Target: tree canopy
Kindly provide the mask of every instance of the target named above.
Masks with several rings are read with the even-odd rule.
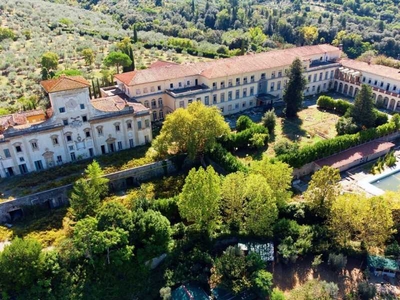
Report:
[[[160,133],[153,142],[153,146],[160,156],[164,157],[168,154],[187,153],[189,157],[193,159],[203,155],[206,151],[210,150],[215,146],[217,138],[225,134],[228,134],[230,130],[228,125],[225,121],[217,107],[213,106],[206,106],[200,102],[196,101],[189,105],[187,109],[179,108],[172,113],[167,115]]]
[[[374,127],[375,123],[376,117],[373,101],[373,96],[371,87],[365,84],[363,84],[360,91],[356,94],[354,105],[350,110],[350,115],[353,119],[356,124],[361,127],[366,126],[364,127],[368,128]]]
[[[48,70],[48,71],[57,69],[58,63],[59,58],[57,54],[53,52],[47,52],[42,55],[41,62],[42,68],[44,68]]]
[[[345,194],[340,196],[333,202],[331,211],[329,217],[329,226],[337,242],[342,246],[347,246],[350,241],[355,241],[364,242],[367,247],[381,246],[385,243],[392,233],[393,221],[392,213],[389,202],[386,198],[378,197],[367,198],[365,195]]]
[[[215,228],[219,215],[221,194],[220,193],[221,186],[220,185],[220,177],[210,165],[206,170],[201,167],[197,170],[191,169],[187,177],[186,177],[182,192],[179,197],[178,205],[181,216],[191,222],[197,225],[200,229],[212,232]]]
[[[340,190],[339,182],[341,178],[339,172],[339,170],[328,166],[324,166],[324,167],[313,174],[307,190],[304,194],[305,201],[308,201],[311,207],[315,212],[318,215],[325,218],[329,215],[333,202],[339,194]]]
[[[112,66],[116,66],[117,70],[117,73],[119,73],[119,67],[121,66],[126,67],[132,64],[132,61],[128,55],[124,53],[120,52],[110,52],[104,59],[104,65],[108,67]]]

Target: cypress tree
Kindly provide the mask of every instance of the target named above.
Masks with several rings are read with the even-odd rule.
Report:
[[[354,104],[350,112],[350,114],[356,124],[361,127],[365,126],[367,129],[375,126],[376,115],[374,111],[373,96],[372,90],[370,86],[363,84],[360,91],[356,96]]]
[[[93,98],[97,98],[96,95],[96,90],[94,81],[92,79],[92,85],[93,89],[92,87],[93,93]]]
[[[297,116],[297,112],[301,109],[304,96],[303,92],[306,86],[306,80],[303,74],[303,66],[301,60],[298,58],[296,58],[291,65],[289,71],[288,78],[289,76],[289,81],[285,88],[284,92],[283,99],[286,104],[286,118],[294,118]]]
[[[137,32],[136,25],[134,25],[133,30],[133,41],[135,44],[138,40]]]

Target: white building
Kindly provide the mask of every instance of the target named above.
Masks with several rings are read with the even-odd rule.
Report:
[[[152,121],[162,120],[165,115],[181,107],[186,107],[193,101],[201,101],[206,105],[215,105],[219,107],[224,115],[236,113],[255,106],[282,100],[284,87],[288,80],[286,73],[294,59],[298,57],[302,60],[305,68],[305,75],[308,80],[306,95],[313,95],[333,88],[334,73],[341,66],[338,62],[342,51],[338,48],[328,45],[318,45],[278,50],[223,59],[215,60],[208,62],[185,64],[180,65],[166,62],[158,62],[146,69],[119,74],[115,76],[118,87],[125,92],[127,96],[142,104],[151,110]]]
[[[334,88],[337,92],[342,93],[347,96],[354,97],[360,88],[360,84],[367,84],[371,86],[373,90],[373,94],[375,102],[378,106],[382,106],[388,110],[400,112],[400,70],[386,66],[369,64],[370,63],[347,59],[341,59],[340,61],[341,67],[336,72]]]
[[[117,87],[105,88],[101,90],[103,98],[91,100],[89,96],[89,83],[81,77],[62,77],[42,82],[43,89],[49,94],[51,109],[45,112],[39,111],[26,112],[0,117],[0,173],[1,177],[41,170],[56,165],[137,146],[152,141],[151,122],[163,120],[165,115],[179,108],[186,108],[192,101],[200,101],[207,105],[217,105],[224,115],[236,113],[258,105],[269,105],[282,100],[284,88],[288,80],[286,73],[294,59],[298,57],[302,60],[307,80],[305,95],[313,95],[333,89],[348,96],[354,97],[362,83],[372,85],[374,92],[374,98],[388,109],[400,111],[400,73],[397,69],[341,58],[342,51],[338,48],[328,45],[315,45],[272,51],[204,62],[178,65],[173,63],[159,61],[144,69],[115,75]]]
[[[38,110],[13,114],[0,117],[0,173],[1,177],[11,176],[41,170],[64,163],[130,148],[150,142],[152,138],[149,110],[139,103],[127,101],[125,95],[117,94],[98,99],[91,100],[89,96],[89,82],[80,76],[72,77],[63,76],[59,78],[41,82],[42,86],[49,96],[51,108],[45,112]]]

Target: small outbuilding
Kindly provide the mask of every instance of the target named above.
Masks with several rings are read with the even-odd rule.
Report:
[[[395,260],[387,258],[380,256],[374,256],[370,255],[367,257],[367,261],[368,269],[376,276],[381,276],[385,275],[389,277],[394,278],[399,271],[400,273],[399,263]]]

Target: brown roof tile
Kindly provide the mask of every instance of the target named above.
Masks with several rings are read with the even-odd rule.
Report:
[[[91,102],[94,108],[104,112],[117,112],[125,109],[126,107],[127,106],[132,107],[134,112],[148,111],[149,109],[144,106],[140,103],[133,102],[129,101],[129,102],[125,100],[118,95],[114,95],[116,96],[112,96],[103,98],[92,99]]]
[[[126,101],[119,96],[120,95],[115,95],[115,96],[93,99],[91,101],[91,105],[92,103],[93,107],[101,111],[109,112],[120,111],[124,109],[126,105]]]
[[[326,158],[321,159],[315,162],[320,167],[326,166],[330,166],[336,168],[340,168],[369,155],[383,151],[391,148],[395,145],[390,142],[383,142],[373,141],[371,142],[357,146],[339,153]]]
[[[368,64],[368,63],[355,60],[347,59],[341,59],[340,62],[343,66],[350,69],[354,69],[358,71],[362,71],[371,73],[384,77],[396,80],[400,80],[400,70],[398,69],[385,66],[372,64]]]
[[[65,76],[63,75],[59,77],[60,78],[42,81],[41,84],[45,91],[49,93],[63,91],[76,89],[83,88],[90,86],[90,83],[85,79],[81,76]]]
[[[199,75],[210,79],[233,75],[286,66],[290,64],[297,57],[306,60],[317,54],[322,54],[328,52],[340,51],[339,48],[329,45],[318,45],[314,46],[307,46],[266,52],[216,60],[208,62],[193,63],[189,64],[175,65],[170,64],[163,66],[119,74],[114,77],[127,85],[144,84],[142,83],[160,81],[188,76]]]
[[[174,65],[178,65],[177,63],[165,61],[159,60],[156,61],[149,66],[149,68],[156,68],[168,66]]]

